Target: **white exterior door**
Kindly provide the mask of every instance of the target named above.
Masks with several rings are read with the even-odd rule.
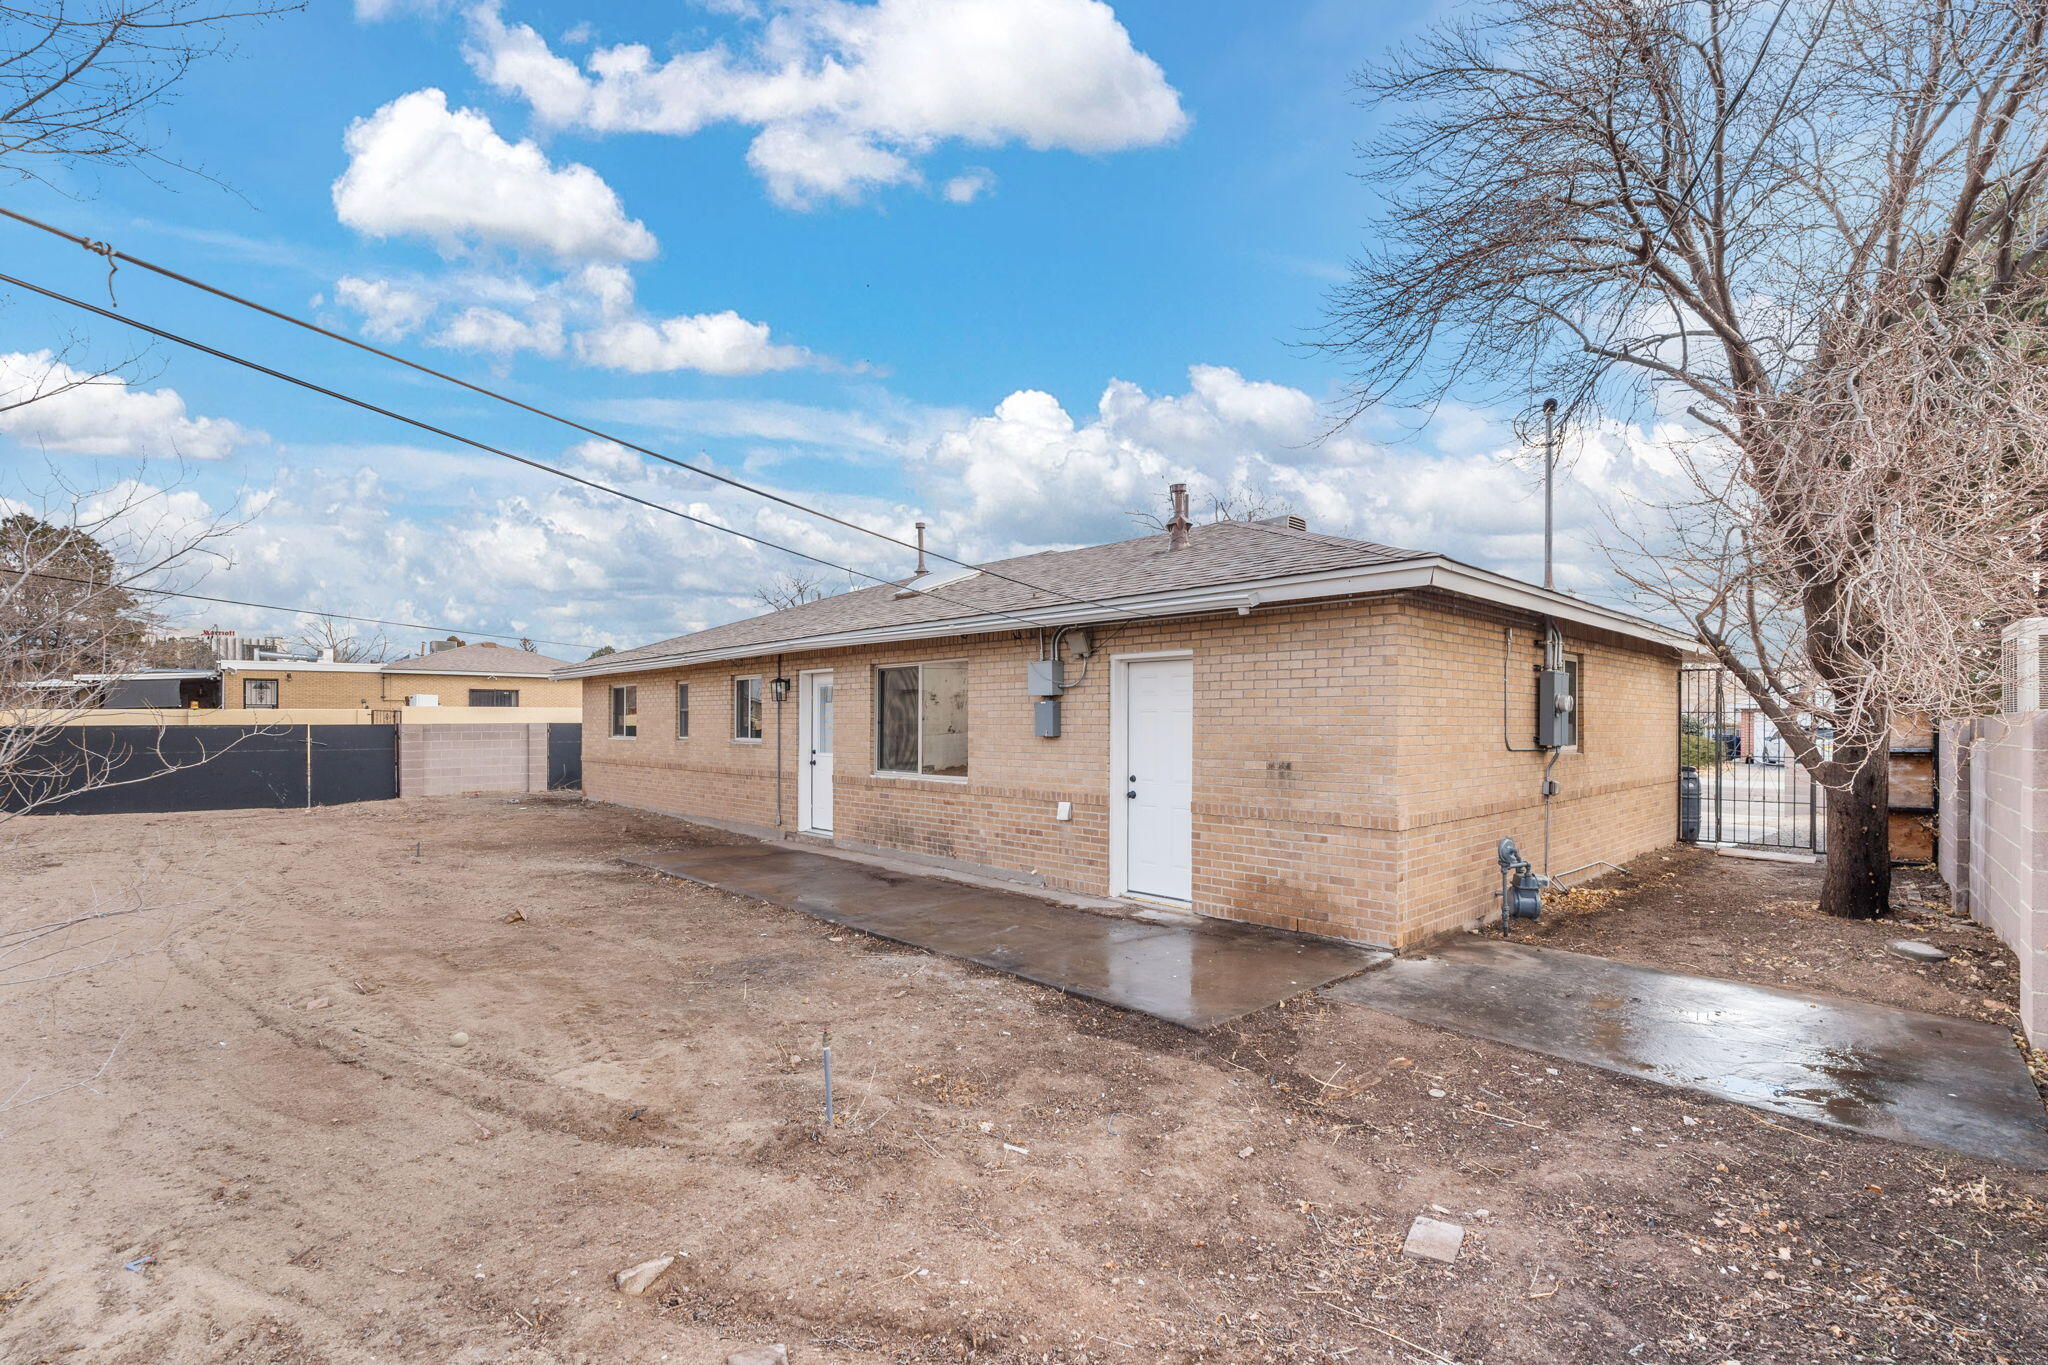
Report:
[[[1192,689],[1192,659],[1132,659],[1124,665],[1123,711],[1124,765],[1118,798],[1123,806],[1125,891],[1134,894],[1182,902],[1191,901]]]
[[[800,675],[800,743],[802,748],[799,781],[800,824],[803,829],[821,833],[833,832],[834,685],[832,672],[806,672]]]

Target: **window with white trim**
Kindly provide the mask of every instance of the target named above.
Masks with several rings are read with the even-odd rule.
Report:
[[[243,683],[243,707],[250,709],[276,709],[279,705],[279,681],[273,678],[244,678]]]
[[[519,691],[515,689],[496,689],[472,688],[468,690],[470,707],[517,707],[519,703]]]
[[[876,672],[876,771],[885,773],[962,778],[968,776],[968,666],[964,660],[879,668]]]
[[[614,685],[610,690],[610,733],[612,737],[637,737],[637,685]]]
[[[732,736],[735,741],[756,742],[762,738],[762,679],[758,676],[735,678],[733,682],[733,727]]]

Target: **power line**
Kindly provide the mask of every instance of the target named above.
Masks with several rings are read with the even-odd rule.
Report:
[[[820,519],[947,563],[974,569],[987,576],[1084,605],[1096,606],[1138,617],[1143,614],[1092,599],[1079,598],[935,551],[706,467],[680,459],[352,337],[153,262],[0,205],[0,216],[42,230],[112,261],[121,261],[337,342],[575,430]]]
[[[481,636],[498,639],[524,640],[569,648],[590,649],[598,647],[585,642],[554,641],[532,637],[446,626],[384,619],[298,607],[283,606],[137,585],[131,582],[107,583],[36,570],[0,570],[0,577],[12,575],[74,584],[98,590],[140,593],[304,615],[368,624]]]
[[[2,272],[0,281],[228,362],[469,447],[737,538],[882,585],[898,586],[899,582],[676,509],[544,462],[509,451],[168,330]],[[1003,610],[964,602],[931,589],[913,589],[924,596],[949,603],[973,615],[1002,617],[1035,630],[1046,624]],[[1103,603],[1069,597],[1049,589],[1032,589],[1078,605],[1101,606],[1136,616],[1143,615]]]

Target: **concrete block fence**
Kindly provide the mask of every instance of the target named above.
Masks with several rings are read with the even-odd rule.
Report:
[[[548,788],[548,724],[402,724],[399,728],[399,793],[401,798],[483,792],[545,792]]]
[[[1941,828],[1938,867],[1957,904],[2007,943],[2020,959],[2022,1028],[2034,1047],[2048,1047],[2048,710],[1948,721],[1941,726],[1940,798]]]

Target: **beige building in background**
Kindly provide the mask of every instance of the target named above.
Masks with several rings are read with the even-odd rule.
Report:
[[[1679,637],[1649,622],[1431,555],[1308,532],[1295,518],[1194,526],[1178,546],[1170,535],[1032,556],[853,592],[562,669],[582,686],[585,794],[770,836],[797,835],[1070,890],[1391,947],[1407,946],[1497,912],[1495,845],[1511,836],[1541,868],[1547,822],[1552,870],[1625,859],[1675,840]],[[1535,748],[1537,689],[1546,620],[1560,627],[1578,688],[1579,742],[1564,751]],[[1544,801],[1545,766],[1560,790]],[[1055,662],[1065,686],[1044,685]]]
[[[388,709],[406,705],[409,698],[436,698],[427,706],[560,707],[580,704],[580,684],[554,681],[549,675],[568,661],[506,646],[487,643],[462,645],[388,663],[341,663],[283,660],[222,662],[222,707],[233,709],[353,708]]]

